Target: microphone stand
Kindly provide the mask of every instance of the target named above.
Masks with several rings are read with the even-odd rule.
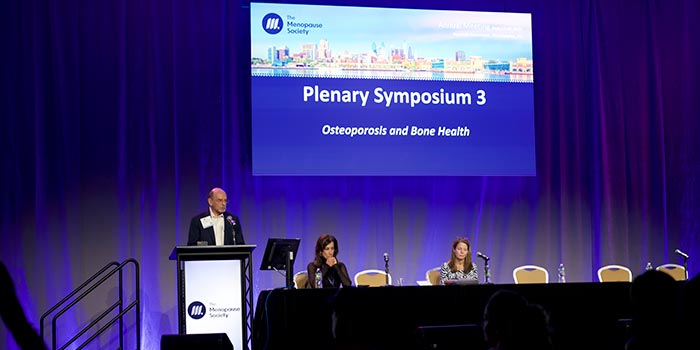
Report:
[[[384,254],[385,267],[385,271],[386,275],[385,276],[385,285],[389,286],[390,285],[389,276],[389,258],[387,254]]]
[[[490,266],[489,265],[490,257],[489,257],[485,255],[480,252],[477,252],[477,256],[482,259],[483,259],[484,263],[484,283],[487,284],[491,284]]]
[[[491,284],[490,268],[489,264],[489,260],[485,260],[484,269],[484,273],[485,279],[484,283],[487,284]]]
[[[683,252],[676,248],[675,253],[679,255],[683,258],[683,265],[685,272],[685,280],[687,281],[689,276],[687,263],[689,256],[689,255]]]

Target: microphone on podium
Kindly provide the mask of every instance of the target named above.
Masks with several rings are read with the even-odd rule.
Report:
[[[231,215],[230,215],[226,217],[227,221],[231,224],[232,227],[235,227],[235,222],[232,217]],[[236,234],[234,229],[233,232],[233,244],[236,245]]]

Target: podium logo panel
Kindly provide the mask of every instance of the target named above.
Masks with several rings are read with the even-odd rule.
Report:
[[[200,319],[204,317],[206,313],[206,308],[203,303],[199,302],[200,301],[196,301],[191,303],[188,307],[188,314],[191,318],[196,319]]]
[[[242,265],[240,260],[196,260],[184,262],[185,295],[183,308],[186,313],[185,318],[185,332],[189,334],[210,333],[226,333],[236,349],[243,349],[244,337],[243,291],[242,276]]]

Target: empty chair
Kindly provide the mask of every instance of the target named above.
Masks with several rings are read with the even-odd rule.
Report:
[[[618,265],[607,265],[598,269],[597,273],[600,282],[632,282],[632,273],[630,269],[624,266]]]
[[[375,287],[382,286],[386,285],[386,277],[387,275],[385,271],[374,269],[368,269],[356,273],[354,277],[354,281],[356,286],[366,286]],[[388,276],[390,286],[392,283],[392,279],[390,273]]]
[[[665,272],[671,276],[677,281],[686,280],[686,272],[684,267],[680,265],[676,264],[665,264],[657,267],[655,270]]]
[[[293,277],[294,283],[296,289],[302,289],[309,288],[308,283],[309,283],[309,279],[306,271],[301,271],[296,273]]]
[[[517,267],[513,271],[513,277],[516,284],[541,283],[548,283],[549,278],[547,270],[542,267],[534,265],[526,265]]]
[[[437,267],[426,271],[426,280],[430,282],[431,285],[439,285],[440,283],[440,271],[441,267]]]

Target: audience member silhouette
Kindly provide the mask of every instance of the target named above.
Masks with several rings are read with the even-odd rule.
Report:
[[[36,331],[28,321],[21,306],[14,289],[14,285],[10,275],[4,264],[0,260],[0,316],[12,335],[20,349],[27,349],[36,350],[47,349],[45,344]]]
[[[500,290],[491,296],[485,308],[483,328],[485,340],[492,350],[509,350],[522,349],[543,350],[552,348],[550,337],[548,315],[541,306],[529,303],[525,298],[512,291]]]
[[[673,278],[666,273],[654,270],[650,270],[635,278],[631,285],[630,292],[633,320],[632,318],[631,336],[626,345],[626,350],[659,349],[676,349],[681,343],[681,334],[678,328],[678,313],[679,309],[678,300],[678,286]]]
[[[688,281],[683,290],[683,303],[682,307],[683,313],[684,331],[680,334],[684,335],[685,349],[700,349],[700,337],[697,333],[700,328],[700,274],[697,274],[695,277]]]

